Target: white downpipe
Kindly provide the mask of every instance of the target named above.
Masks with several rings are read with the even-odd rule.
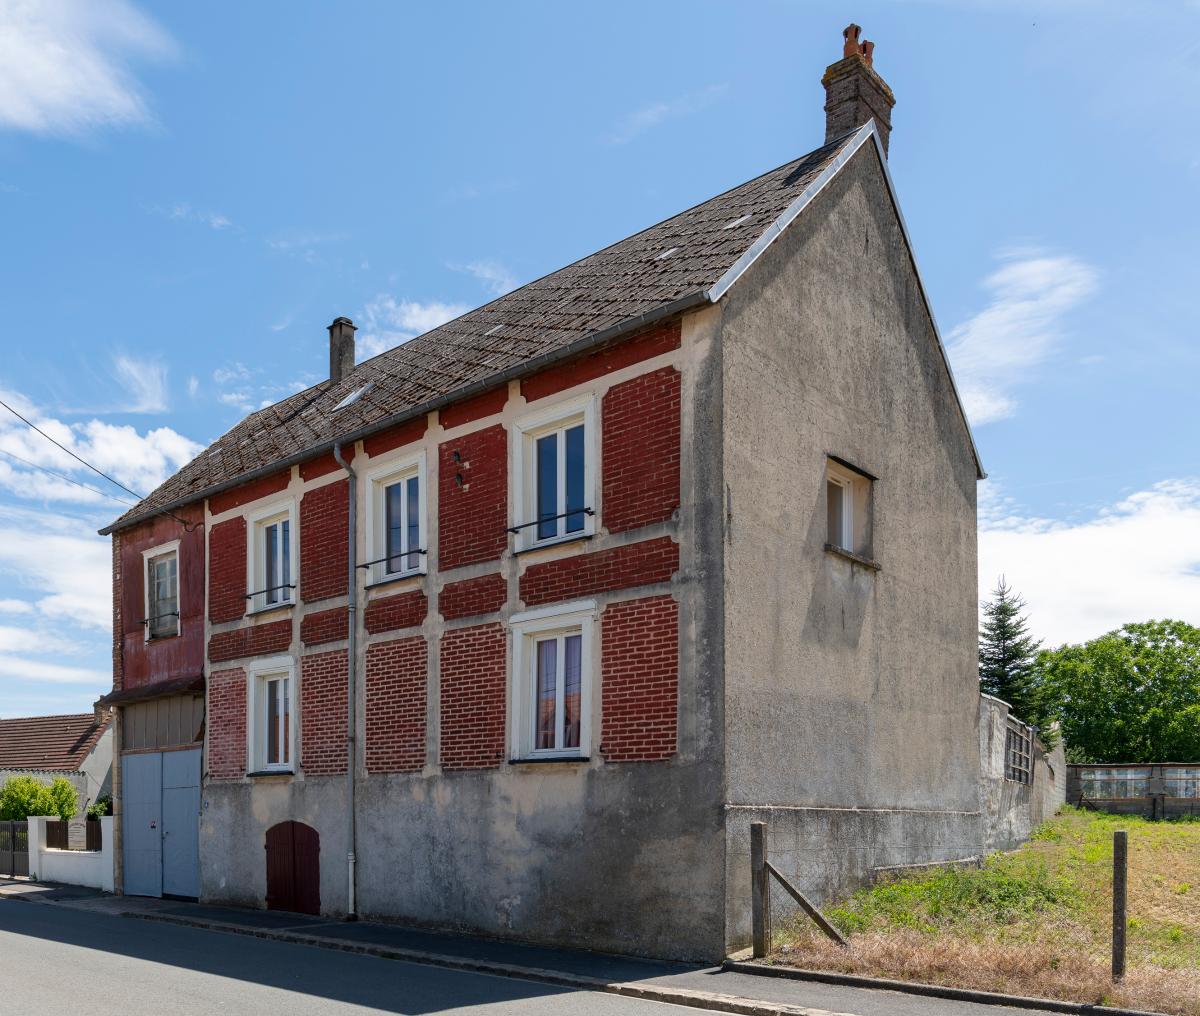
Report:
[[[356,768],[356,657],[357,557],[356,553],[357,487],[357,475],[342,455],[342,448],[340,442],[333,447],[334,458],[348,475],[348,637],[347,694],[348,721],[347,736],[348,872],[347,921],[356,921],[356,814],[355,810]]]

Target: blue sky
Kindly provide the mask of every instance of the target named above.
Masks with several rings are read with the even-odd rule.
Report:
[[[5,311],[0,397],[134,490],[147,490],[248,411],[320,379],[327,367],[327,323],[344,313],[360,324],[360,347],[375,352],[819,145],[823,136],[821,71],[840,55],[842,27],[853,18],[876,44],[876,66],[897,94],[890,166],[990,478],[981,488],[980,582],[989,588],[1001,572],[1028,598],[1036,633],[1054,643],[1091,637],[1127,621],[1169,615],[1200,623],[1200,431],[1193,392],[1200,367],[1196,287],[1200,228],[1200,4],[1173,2],[674,2],[601,4],[165,3],[64,0],[46,5],[0,0],[0,299]],[[12,455],[117,493],[0,410],[0,601],[0,716],[86,709],[110,683],[109,551],[95,531],[123,507],[26,467]]]

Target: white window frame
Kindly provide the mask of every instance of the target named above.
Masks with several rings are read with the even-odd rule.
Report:
[[[426,452],[422,451],[381,464],[366,471],[367,491],[366,522],[368,537],[367,561],[374,561],[369,570],[369,585],[426,574],[428,554],[417,554],[415,567],[403,567],[394,573],[387,570],[387,549],[387,515],[385,497],[387,488],[396,483],[405,481],[415,476],[418,481],[419,491],[418,548],[428,551],[427,506],[429,494]]]
[[[299,528],[297,523],[295,499],[290,499],[285,502],[276,502],[247,514],[247,594],[255,593],[249,600],[248,615],[295,606],[299,582]],[[274,603],[267,603],[264,590],[269,583],[265,574],[266,562],[265,546],[261,538],[267,526],[285,519],[289,522],[289,563],[291,584],[298,587],[282,591],[288,597]]]
[[[181,582],[180,563],[180,540],[175,540],[142,551],[143,563],[142,571],[143,585],[143,615],[146,620],[144,627],[144,642],[155,641],[178,636],[181,632],[181,619],[179,615]],[[174,636],[164,635],[151,637],[151,587],[150,562],[169,553],[174,553],[176,560],[176,630]]]
[[[596,395],[590,394],[552,405],[525,416],[513,426],[513,472],[510,485],[513,491],[513,527],[522,527],[515,535],[516,550],[523,550],[563,543],[594,535],[597,529],[600,510],[596,480],[599,449],[596,421]],[[537,535],[538,526],[529,524],[536,522],[537,505],[536,488],[536,440],[552,432],[568,429],[580,422],[584,427],[584,507],[592,509],[594,514],[585,514],[583,529],[573,532],[565,532],[565,519],[558,520],[560,532],[556,536],[539,539]],[[560,464],[565,461],[565,444],[560,441]],[[565,492],[565,471],[560,468],[560,473]]]
[[[855,553],[854,526],[854,482],[831,462],[826,475],[826,498],[829,497],[828,485],[832,484],[842,490],[842,507],[840,523],[841,531],[840,542],[834,540],[827,533],[827,541],[833,546],[851,553]],[[828,525],[828,510],[825,518]]]
[[[515,761],[542,759],[587,759],[591,753],[591,728],[595,662],[594,657],[594,632],[597,610],[595,601],[579,601],[528,611],[514,616],[510,622],[512,637],[510,688],[510,760]],[[579,746],[574,748],[535,749],[536,727],[536,642],[552,634],[581,634],[580,725]]]
[[[297,691],[294,659],[290,656],[279,656],[256,661],[247,671],[247,756],[250,772],[263,772],[294,773],[296,768],[298,738]],[[268,740],[264,724],[268,715],[266,704],[266,685],[269,679],[285,676],[288,680],[288,711],[287,762],[267,763],[266,756]]]

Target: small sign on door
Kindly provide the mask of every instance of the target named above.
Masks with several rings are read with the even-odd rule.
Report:
[[[87,850],[87,823],[86,816],[69,819],[67,823],[67,844],[69,850]]]

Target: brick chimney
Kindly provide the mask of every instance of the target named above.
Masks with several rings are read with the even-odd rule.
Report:
[[[330,378],[335,385],[353,370],[355,363],[355,334],[356,328],[350,319],[345,317],[337,317],[328,328],[330,339]]]
[[[861,27],[851,23],[843,32],[845,41],[843,59],[827,67],[822,80],[826,93],[826,142],[846,134],[874,118],[885,155],[888,149],[891,126],[890,116],[895,100],[889,87],[873,68],[873,43],[868,41],[859,42]]]

